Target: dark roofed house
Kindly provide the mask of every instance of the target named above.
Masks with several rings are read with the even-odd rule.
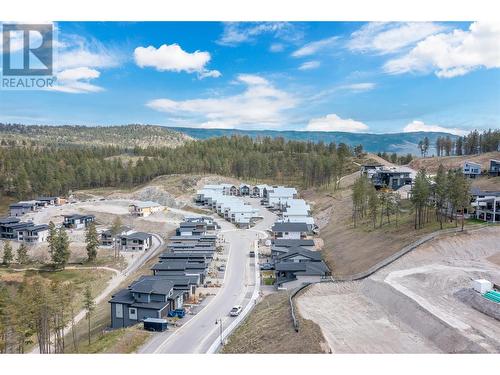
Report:
[[[102,246],[113,246],[118,239],[114,236],[111,229],[101,231],[101,235],[100,242]],[[119,229],[116,237],[119,237],[120,235],[124,235],[131,231],[131,228],[126,226],[121,226]]]
[[[36,225],[32,223],[27,223],[30,224],[15,230],[17,234],[17,240],[22,241],[29,243],[41,243],[47,241],[49,233],[49,228],[47,224]]]
[[[12,230],[12,225],[20,223],[20,219],[16,217],[2,217],[4,218],[0,218],[0,238],[12,239],[15,237],[15,233],[13,229]]]
[[[319,282],[327,278],[330,274],[329,269],[323,261],[306,261],[304,262],[280,262],[275,264],[276,286],[278,287],[290,289],[302,286],[306,284]]]
[[[495,160],[491,159],[490,162],[488,171],[490,176],[500,176],[500,160]]]
[[[12,204],[9,205],[9,215],[12,217],[17,217],[36,210],[37,206],[35,201],[31,201],[33,202],[20,202]]]
[[[309,231],[309,227],[306,223],[284,222],[276,222],[271,229],[273,233],[274,239],[302,239],[306,237]]]
[[[63,225],[67,228],[76,229],[86,228],[90,223],[95,221],[95,217],[96,216],[92,215],[70,214],[72,215],[64,215]]]
[[[141,232],[133,232],[135,233],[124,234],[119,236],[118,239],[120,246],[121,251],[145,251],[149,250],[152,245],[152,240],[153,236],[149,233]]]
[[[128,289],[121,290],[113,296],[109,302],[111,305],[111,328],[118,328],[130,326],[138,323],[148,318],[165,318],[171,309],[183,307],[182,294],[180,295],[174,291],[174,282],[166,279],[150,277],[141,278],[130,285]]]
[[[194,275],[199,275],[200,279],[200,284],[204,282],[207,272],[208,262],[203,263],[186,261],[163,261],[165,262],[160,262],[154,265],[151,269],[154,275],[158,276],[179,275],[183,275],[187,276]]]
[[[312,251],[301,247],[293,247],[295,248],[290,248],[288,252],[280,255],[276,257],[276,261],[279,262],[317,262],[321,261],[321,253],[316,251]]]

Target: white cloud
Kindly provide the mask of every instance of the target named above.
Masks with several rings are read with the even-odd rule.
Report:
[[[115,49],[106,46],[100,42],[94,39],[86,39],[71,33],[70,35],[63,35],[56,45],[57,53],[54,61],[55,69],[59,71],[81,67],[98,68],[110,68],[119,66],[125,59],[122,53]]]
[[[368,131],[369,127],[365,124],[361,122],[350,119],[341,119],[338,115],[334,114],[329,114],[323,117],[311,119],[307,125],[306,130],[311,131],[333,131],[350,132],[357,133],[364,132]]]
[[[280,43],[274,43],[270,45],[269,50],[271,52],[278,53],[276,52],[281,52],[283,51],[285,47],[284,44]]]
[[[427,73],[434,72],[439,78],[449,78],[464,75],[476,69],[483,67],[488,69],[500,67],[500,50],[499,46],[500,36],[500,23],[473,22],[467,31],[456,29],[448,33],[441,33],[430,36],[420,42],[409,52],[401,57],[390,60],[383,66],[386,72],[392,74],[399,74],[411,72]]]
[[[324,39],[308,43],[292,53],[292,56],[298,58],[312,55],[323,49],[330,47],[336,43],[339,38],[340,37],[335,36]]]
[[[192,126],[229,128],[242,127],[278,127],[284,123],[286,110],[296,107],[297,100],[286,92],[275,88],[272,83],[262,77],[256,75],[242,74],[237,77],[237,83],[246,85],[246,89],[242,93],[225,97],[194,99],[178,101],[165,98],[153,100],[147,103],[147,106],[155,110],[178,116],[191,117]]]
[[[298,70],[309,70],[318,68],[321,65],[319,61],[318,61],[312,60],[314,61],[309,61],[305,62],[299,66]]]
[[[216,42],[221,45],[228,46],[235,46],[242,43],[252,42],[255,41],[256,37],[263,34],[270,34],[276,38],[291,41],[299,39],[302,37],[302,33],[293,24],[286,22],[229,22],[224,24],[224,30],[221,36]]]
[[[353,92],[362,92],[369,91],[373,90],[376,86],[376,84],[371,82],[365,82],[361,83],[357,83],[339,86],[339,89],[341,89]]]
[[[102,87],[89,83],[89,81],[99,78],[100,72],[94,69],[91,69],[87,67],[81,67],[79,68],[67,69],[56,74],[57,80],[56,85],[52,87],[52,90],[69,93],[84,93],[99,92],[104,90]]]
[[[397,52],[406,47],[410,46],[426,37],[442,31],[446,28],[442,25],[430,22],[387,23],[381,22],[372,22],[363,26],[358,30],[352,33],[347,46],[350,50],[360,52],[371,52],[384,54]]]
[[[404,127],[403,132],[407,133],[410,132],[441,132],[448,133],[461,136],[467,134],[468,132],[464,130],[456,128],[448,128],[437,125],[428,125],[421,121],[415,120]]]
[[[152,46],[144,47],[137,47],[134,51],[134,59],[137,65],[142,68],[147,67],[152,67],[159,71],[166,71],[194,73],[198,73],[199,78],[212,77],[219,77],[221,73],[215,70],[207,70],[205,66],[210,62],[211,56],[209,52],[201,51],[197,51],[190,53],[185,51],[177,44],[169,45],[165,44],[157,48]]]

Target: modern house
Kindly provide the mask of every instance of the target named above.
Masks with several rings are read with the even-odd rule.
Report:
[[[132,284],[126,289],[122,289],[117,293],[108,301],[111,305],[111,328],[117,328],[128,327],[148,318],[163,318],[167,316],[169,311],[175,308],[176,300],[182,305],[182,292],[175,293],[174,288],[174,282],[170,280],[162,278],[141,278]]]
[[[205,263],[209,262],[213,260],[213,252],[208,251],[200,252],[189,252],[181,253],[167,252],[160,254],[159,258],[161,262],[172,261],[187,261],[192,262]]]
[[[315,244],[313,239],[276,239],[272,240],[271,251],[271,257],[274,259],[279,256],[287,253],[292,250],[297,248],[301,248],[309,250],[313,250],[315,248]]]
[[[67,228],[76,229],[86,228],[90,223],[95,221],[95,217],[96,216],[92,215],[70,214],[72,215],[64,215],[63,226]]]
[[[371,180],[373,184],[376,189],[387,188],[394,190],[397,190],[402,187],[406,185],[411,185],[413,181],[415,172],[409,168],[403,167],[384,167],[375,170],[372,175]]]
[[[290,289],[302,286],[306,284],[320,282],[326,279],[330,276],[330,271],[324,262],[322,260],[318,261],[284,261],[275,263],[276,287]]]
[[[187,261],[163,261],[165,262],[160,262],[154,265],[151,269],[153,271],[153,275],[158,276],[182,275],[185,276],[199,276],[199,283],[203,283],[207,274],[208,262],[204,263]]]
[[[471,205],[474,209],[474,217],[479,220],[495,223],[500,221],[500,191],[483,191],[479,189],[474,188],[470,190],[473,198]]]
[[[146,251],[150,249],[152,245],[152,240],[153,236],[151,234],[143,232],[134,232],[118,236],[119,245],[121,251]]]
[[[149,216],[154,213],[159,212],[163,210],[163,207],[159,204],[155,202],[149,201],[142,201],[144,202],[139,202],[134,204],[130,204],[129,207],[129,211],[132,215],[141,217],[145,217]]]
[[[473,162],[469,161],[465,161],[463,167],[463,174],[468,177],[473,178],[475,178],[481,174],[481,165],[478,163]]]
[[[500,176],[500,160],[495,160],[491,159],[490,162],[489,167],[489,171],[488,171],[490,176]]]
[[[20,219],[16,217],[2,217],[4,218],[0,218],[0,238],[7,239],[15,239],[17,235],[14,228],[20,223]]]
[[[261,184],[262,185],[257,185],[252,187],[251,194],[251,196],[261,198],[265,197],[264,196],[264,191],[265,189],[269,189],[270,187],[269,185]]]
[[[378,164],[364,164],[366,165],[362,165],[360,169],[361,174],[365,175],[370,179],[372,179],[373,176],[377,171],[382,169],[383,167],[382,165]]]
[[[37,198],[37,201],[42,202],[44,202],[47,206],[50,205],[59,205],[61,204],[61,200],[59,197],[55,197],[55,196],[53,197],[41,197]]]
[[[295,188],[291,188],[280,186],[275,186],[277,187],[272,187],[268,189],[266,188],[264,191],[263,203],[267,206],[276,209],[281,209],[286,206],[288,201],[293,199],[297,197],[297,192]]]
[[[9,215],[12,217],[16,217],[21,216],[27,213],[35,211],[38,207],[36,203],[36,201],[30,201],[28,202],[20,202],[12,204],[9,205]]]
[[[306,238],[309,231],[309,226],[305,223],[296,223],[288,222],[284,223],[276,222],[271,229],[274,239],[282,238],[285,239],[302,239]]]
[[[309,230],[312,230],[314,227],[314,219],[311,215],[311,211],[310,207],[304,200],[300,199],[291,199],[287,201],[286,206],[282,208],[282,211],[280,215],[280,222],[304,222],[309,226]]]
[[[207,228],[207,226],[205,222],[188,222],[184,221],[186,222],[181,222],[179,226],[176,230],[176,235],[179,236],[200,236],[206,234]]]
[[[251,186],[245,184],[241,184],[239,188],[239,195],[242,196],[249,196],[251,191]]]
[[[186,222],[195,223],[203,223],[206,225],[206,229],[209,230],[214,230],[218,229],[218,225],[212,217],[208,216],[199,216],[195,217],[187,217],[183,220]]]
[[[22,228],[16,229],[18,241],[23,241],[27,243],[41,243],[47,241],[49,233],[49,228],[47,224],[36,225],[32,223],[26,223],[29,224]]]
[[[100,240],[101,246],[112,246],[114,245],[116,240],[117,240],[110,229],[101,232],[101,235]],[[127,234],[132,233],[130,228],[126,226],[121,226],[116,235],[116,237]]]

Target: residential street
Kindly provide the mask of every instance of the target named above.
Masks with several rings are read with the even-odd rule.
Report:
[[[234,318],[228,315],[231,308],[235,305],[240,305],[244,308],[249,301],[253,291],[255,283],[253,258],[249,258],[249,251],[254,248],[255,240],[265,237],[265,231],[274,223],[276,216],[264,208],[260,206],[258,199],[247,199],[254,207],[258,207],[263,218],[256,226],[249,230],[237,229],[228,222],[220,221],[222,227],[221,232],[226,240],[230,245],[227,269],[223,285],[216,296],[211,297],[197,314],[193,316],[186,316],[181,327],[157,334],[140,349],[139,353],[205,353],[220,334],[220,323],[216,324],[216,320],[221,319],[223,329],[227,327]]]

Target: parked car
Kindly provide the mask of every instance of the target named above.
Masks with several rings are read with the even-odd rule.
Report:
[[[274,270],[275,268],[274,264],[270,263],[262,263],[264,264],[260,264],[260,269],[263,270]]]
[[[255,252],[252,250],[253,251],[249,251],[251,252],[249,253],[251,258],[255,257]]]
[[[181,319],[185,316],[186,312],[184,308],[180,308],[182,309],[177,309],[169,311],[168,314],[169,317],[177,317]]]
[[[234,306],[231,310],[230,313],[231,316],[237,316],[241,313],[242,309],[243,308],[239,305]]]
[[[225,265],[220,265],[218,268],[219,271],[225,271],[226,269]]]

